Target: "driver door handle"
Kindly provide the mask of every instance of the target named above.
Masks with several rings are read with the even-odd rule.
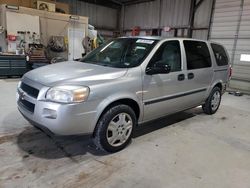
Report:
[[[183,81],[185,79],[185,75],[183,74],[179,74],[178,77],[178,81]]]

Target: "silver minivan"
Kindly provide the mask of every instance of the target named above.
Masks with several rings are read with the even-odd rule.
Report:
[[[135,126],[174,113],[201,105],[206,114],[213,114],[218,110],[223,92],[224,92],[231,73],[228,55],[224,47],[219,44],[211,42],[191,39],[177,38],[165,39],[157,37],[123,37],[109,41],[96,49],[79,61],[70,61],[51,65],[36,69],[25,74],[18,85],[17,92],[17,102],[19,111],[31,124],[42,129],[61,135],[91,134],[98,148],[111,152],[122,150],[130,141]]]

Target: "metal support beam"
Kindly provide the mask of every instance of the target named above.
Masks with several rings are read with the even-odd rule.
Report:
[[[117,26],[116,28],[118,33],[120,33],[117,35],[121,36],[123,32],[124,26],[124,21],[125,17],[124,19],[125,10],[125,6],[122,4],[120,9],[117,9]]]
[[[199,0],[198,4],[197,2],[195,6],[195,12],[197,10],[204,1],[205,0]]]
[[[190,12],[189,17],[189,25],[188,34],[187,34],[189,38],[192,38],[192,31],[194,23],[195,13],[196,12],[195,9],[196,4],[196,0],[191,0]]]
[[[112,2],[119,5],[124,5],[122,3],[116,0],[109,0]]]
[[[216,0],[213,0],[212,5],[211,11],[210,14],[210,18],[208,32],[207,39],[208,41],[211,33],[211,28],[213,16],[214,13],[215,3]]]
[[[234,64],[234,60],[237,46],[238,38],[240,27],[241,22],[242,18],[243,11],[244,1],[245,0],[241,0],[240,8],[239,13],[238,19],[237,23],[238,23],[237,25],[236,32],[235,34],[233,47],[232,52],[231,62],[232,68]]]
[[[162,7],[161,9],[162,5],[162,0],[159,0],[159,16],[158,14],[159,18],[158,29],[158,34],[160,37],[161,33],[161,21]]]
[[[125,2],[124,5],[129,5],[142,3],[154,1],[156,0],[129,0]]]
[[[204,1],[205,0],[199,0],[197,3],[197,0],[191,0],[190,12],[189,17],[189,25],[188,34],[187,34],[189,38],[192,38],[193,32],[193,30],[196,30],[196,28],[194,28],[194,24],[195,14],[197,10],[201,5]]]
[[[89,3],[103,6],[116,9],[120,9],[121,7],[121,3],[118,2],[120,1],[112,0],[104,0],[106,1],[100,0],[75,0],[77,1],[81,1]]]
[[[156,0],[128,0],[121,2],[123,1],[115,0],[80,0],[78,1],[83,1],[89,3],[96,4],[109,7],[112,8],[121,8],[122,5],[129,5],[142,3],[154,1]]]
[[[122,36],[124,31],[124,27],[125,17],[125,5],[122,5],[120,12],[120,18],[117,19],[120,19],[120,23],[119,27],[120,35]]]

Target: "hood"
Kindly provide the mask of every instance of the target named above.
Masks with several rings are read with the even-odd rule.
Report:
[[[64,83],[73,84],[86,85],[103,82],[110,80],[116,79],[125,75],[128,69],[122,68],[116,68],[108,67],[92,64],[80,62],[72,61],[65,62],[49,65],[30,71],[23,76],[27,78],[47,86],[51,86],[60,85],[61,83],[66,84]]]

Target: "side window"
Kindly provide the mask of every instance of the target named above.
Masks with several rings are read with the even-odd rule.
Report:
[[[155,63],[161,63],[169,65],[171,69],[171,72],[181,71],[181,54],[179,41],[167,41],[161,45],[152,58],[149,63],[149,66],[154,66]]]
[[[227,57],[225,49],[220,45],[214,44],[212,42],[211,46],[214,53],[217,65],[220,66],[228,65],[228,57]]]
[[[185,42],[184,40],[184,45],[186,53],[187,63],[187,68],[188,70],[205,68],[210,67],[211,67],[211,59],[210,55],[209,50],[206,43],[205,42],[186,40]]]

